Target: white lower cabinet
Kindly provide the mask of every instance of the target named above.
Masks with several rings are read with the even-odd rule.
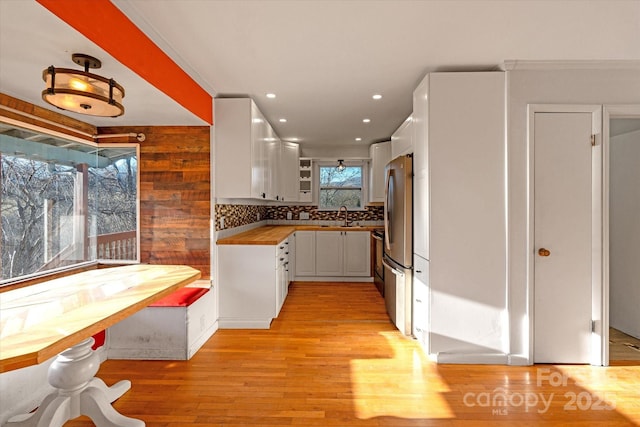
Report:
[[[220,304],[219,313],[219,324],[222,329],[247,328],[268,329],[273,318],[277,317],[286,298],[289,281],[287,272],[289,251],[286,240],[277,245],[218,245],[219,291]]]
[[[344,231],[322,231],[316,233],[316,276],[343,276],[343,235]]]
[[[297,277],[310,276],[316,276],[316,245],[315,241],[316,231],[295,231],[295,274]]]
[[[414,253],[414,266],[413,289],[413,317],[412,322],[413,328],[412,332],[414,336],[423,347],[428,354],[429,350],[428,346],[429,298],[429,261]]]
[[[276,318],[279,313],[283,305],[288,293],[289,279],[289,273],[288,269],[289,265],[289,238],[278,245],[276,260]]]
[[[371,276],[371,240],[369,232],[355,231],[346,231],[343,238],[344,246],[344,252],[343,257],[344,261],[343,268],[343,276]]]
[[[335,278],[344,277],[371,277],[371,271],[370,233],[366,231],[297,231],[296,236],[296,275],[299,280],[305,280],[305,277],[314,277],[318,278],[329,277]]]
[[[295,279],[296,269],[296,259],[295,255],[296,251],[296,247],[295,243],[296,243],[295,235],[291,235],[287,240],[288,251],[287,256],[288,254],[288,262],[286,270],[288,275],[288,281],[292,283]]]

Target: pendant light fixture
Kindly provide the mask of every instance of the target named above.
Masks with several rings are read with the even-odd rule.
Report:
[[[74,53],[72,57],[73,62],[84,67],[84,71],[64,68],[56,68],[52,65],[43,71],[43,79],[46,83],[46,89],[41,93],[44,101],[61,109],[83,114],[104,117],[117,117],[124,114],[124,107],[121,100],[125,95],[124,88],[113,79],[106,78],[89,72],[89,69],[96,69],[101,67],[101,61],[89,55]]]
[[[336,170],[339,172],[343,172],[346,168],[346,167],[343,162],[345,161],[340,159],[338,161],[338,165],[336,166]]]

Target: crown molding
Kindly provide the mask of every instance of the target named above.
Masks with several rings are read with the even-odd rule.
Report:
[[[505,60],[500,66],[501,71],[544,70],[640,70],[640,60]]]

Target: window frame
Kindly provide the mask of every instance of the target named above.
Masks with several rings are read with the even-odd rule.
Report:
[[[362,171],[361,200],[361,206],[358,208],[349,208],[349,211],[366,211],[366,206],[369,202],[368,198],[369,162],[367,159],[348,159],[343,161],[343,164],[348,167],[361,167]],[[317,207],[317,211],[338,211],[340,207],[324,207],[320,206],[320,189],[326,187],[321,187],[320,182],[320,167],[337,167],[337,160],[320,160],[315,162],[314,163],[313,175],[314,187],[314,203]],[[345,189],[356,189],[356,187],[339,187]]]
[[[33,273],[2,280],[0,277],[0,292],[22,286],[27,285],[32,282],[38,283],[41,279],[45,281],[48,277],[72,273],[77,270],[82,271],[100,265],[120,265],[139,264],[141,259],[140,247],[141,241],[141,219],[140,196],[141,191],[140,184],[141,174],[140,163],[140,143],[112,142],[95,142],[33,124],[24,122],[6,117],[0,115],[0,123],[33,132],[96,148],[104,149],[115,148],[126,148],[135,149],[137,171],[136,176],[136,200],[135,204],[136,214],[136,259],[106,259],[98,258],[97,253],[95,259],[84,260],[76,263],[39,272]]]

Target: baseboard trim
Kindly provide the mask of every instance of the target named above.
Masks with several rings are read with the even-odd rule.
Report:
[[[527,356],[519,354],[513,354],[508,356],[508,363],[509,365],[518,366],[528,366],[532,365],[532,363]]]
[[[312,276],[296,276],[294,282],[339,282],[364,283],[373,283],[373,277],[330,277],[322,276],[324,277]]]
[[[508,355],[501,353],[457,353],[441,352],[436,355],[436,360],[438,364],[480,364],[503,365],[508,365]]]
[[[220,318],[218,322],[219,326],[219,329],[270,329],[270,325],[273,319],[230,319]]]

